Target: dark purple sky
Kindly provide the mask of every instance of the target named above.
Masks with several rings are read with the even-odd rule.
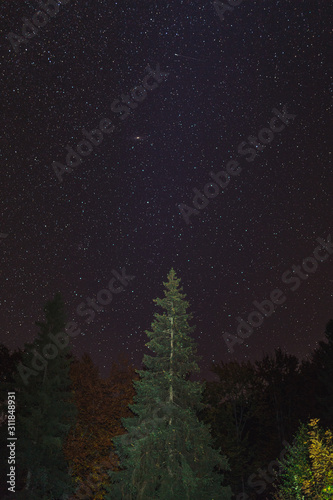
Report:
[[[1,221],[1,342],[14,349],[33,339],[36,332],[35,321],[41,319],[44,304],[58,289],[64,296],[69,320],[76,321],[83,333],[73,340],[74,352],[79,355],[87,351],[105,374],[112,361],[125,351],[137,366],[141,362],[154,312],[159,312],[152,300],[161,296],[168,272],[174,266],[191,306],[204,376],[211,361],[256,359],[278,347],[303,358],[322,338],[326,323],[332,316],[333,255],[322,249],[319,262],[312,259],[320,237],[327,241],[331,231],[332,168],[329,145],[332,106],[330,97],[329,60],[330,49],[328,1],[245,1],[219,17],[212,1],[161,1],[121,2],[71,0],[49,19],[37,14],[38,2],[8,0],[0,5],[0,13],[5,25],[1,37],[3,117],[1,139],[2,172]],[[228,351],[223,334],[236,335],[237,317],[246,320],[255,307],[252,302],[267,300],[274,289],[280,289],[285,301],[240,344],[235,344],[233,353]],[[107,287],[115,271],[123,269],[135,278],[87,323],[88,316],[78,316],[77,307]],[[193,209],[194,188],[202,193],[214,174],[234,166],[227,185],[201,209],[191,215],[188,225],[179,208],[182,203]],[[65,170],[67,148],[74,148],[101,124],[108,130],[92,137],[93,146],[81,145],[81,163],[58,179],[53,166]],[[292,292],[297,269],[303,263],[308,269],[308,274]],[[28,26],[32,19],[41,24],[35,36]],[[283,112],[285,106],[284,121],[271,119]]]

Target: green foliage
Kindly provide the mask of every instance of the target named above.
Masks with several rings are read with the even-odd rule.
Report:
[[[281,464],[283,466],[283,470],[280,476],[275,499],[280,500],[328,500],[333,498],[333,436],[330,430],[324,431],[318,424],[319,419],[313,419],[306,425],[302,423],[294,440],[293,446],[288,451],[287,455]]]
[[[193,339],[189,336],[195,328],[189,326],[188,321],[192,316],[186,312],[188,304],[172,268],[166,281],[163,299],[155,299],[155,303],[164,310],[163,314],[155,313],[151,331],[146,331],[150,341],[146,344],[155,356],[144,355],[145,370],[138,371],[141,379],[135,382],[136,394],[134,402],[130,407],[135,416],[122,421],[128,433],[113,439],[120,461],[121,471],[110,473],[112,486],[106,499],[141,500],[174,500],[179,498],[190,500],[229,500],[231,496],[230,488],[223,486],[223,476],[220,471],[228,469],[228,463],[225,457],[220,454],[220,450],[213,450],[209,428],[198,420],[196,412],[204,407],[201,402],[204,385],[189,380],[189,374],[198,370],[196,348]]]

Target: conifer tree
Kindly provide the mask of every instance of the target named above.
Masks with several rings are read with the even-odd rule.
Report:
[[[117,452],[120,458],[121,472],[109,472],[112,484],[105,499],[142,500],[153,500],[157,499],[170,500],[180,499],[189,500],[228,500],[232,497],[230,487],[223,486],[223,475],[220,471],[229,469],[228,460],[212,447],[212,440],[209,427],[197,419],[197,412],[205,406],[201,403],[204,384],[189,380],[190,373],[199,371],[195,341],[189,336],[195,328],[187,323],[193,316],[186,312],[189,305],[185,298],[174,270],[172,268],[165,283],[164,298],[158,298],[153,301],[164,310],[163,314],[155,313],[151,331],[146,331],[149,341],[146,345],[152,352],[154,356],[144,355],[143,362],[146,370],[138,370],[141,380],[134,382],[136,393],[134,404],[129,406],[136,416],[122,420],[128,434],[114,438]]]
[[[69,351],[68,341],[62,333],[65,324],[64,305],[60,294],[56,294],[54,300],[47,303],[44,309],[46,321],[37,323],[40,331],[33,343],[25,345],[22,362],[18,367],[18,372],[16,376],[16,384],[18,388],[17,401],[17,434],[19,438],[17,442],[17,464],[19,475],[23,480],[24,488],[18,498],[46,500],[67,498],[67,494],[72,491],[72,481],[68,470],[68,466],[63,454],[63,447],[64,441],[74,420],[75,408],[70,389],[70,383],[69,370],[71,357]],[[34,373],[27,379],[26,375],[29,370]],[[31,366],[40,368],[32,371]],[[55,338],[58,346],[52,342]]]

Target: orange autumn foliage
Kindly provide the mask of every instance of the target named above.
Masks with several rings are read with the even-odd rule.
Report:
[[[138,379],[133,366],[129,365],[127,360],[122,358],[118,364],[113,364],[108,378],[104,379],[100,377],[97,369],[88,354],[84,354],[81,360],[77,360],[72,363],[70,373],[77,411],[76,424],[68,436],[64,449],[65,457],[69,462],[72,474],[78,486],[78,489],[72,499],[92,498],[96,500],[104,499],[104,487],[108,482],[107,469],[118,470],[118,458],[113,450],[112,438],[126,432],[121,423],[121,418],[132,416],[128,405],[133,402],[134,390],[132,381]]]

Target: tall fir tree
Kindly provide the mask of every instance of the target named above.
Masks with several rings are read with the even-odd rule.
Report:
[[[158,298],[153,301],[164,310],[163,314],[155,313],[151,331],[145,331],[150,340],[146,345],[155,356],[144,355],[143,362],[146,369],[137,371],[141,380],[134,382],[136,393],[134,404],[129,406],[136,416],[122,420],[128,433],[113,439],[120,459],[121,472],[110,472],[111,486],[105,500],[117,499],[130,500],[153,500],[157,499],[170,500],[180,499],[189,500],[229,500],[231,496],[231,488],[223,485],[223,470],[229,470],[228,460],[217,450],[213,449],[210,428],[198,419],[197,412],[203,409],[202,396],[205,384],[189,380],[189,374],[199,371],[197,362],[199,358],[194,340],[190,336],[195,327],[188,324],[193,315],[186,312],[189,305],[185,298],[174,270],[172,268],[165,283],[164,298]]]
[[[75,418],[75,407],[71,391],[69,371],[71,358],[68,342],[62,334],[65,324],[64,304],[59,292],[53,300],[48,302],[44,309],[46,321],[37,323],[40,331],[33,343],[25,345],[22,362],[18,364],[18,371],[16,375],[17,397],[17,462],[19,476],[23,481],[24,486],[17,498],[38,500],[65,499],[73,489],[67,463],[64,457],[63,448],[64,441]],[[52,342],[56,338],[57,345]]]

